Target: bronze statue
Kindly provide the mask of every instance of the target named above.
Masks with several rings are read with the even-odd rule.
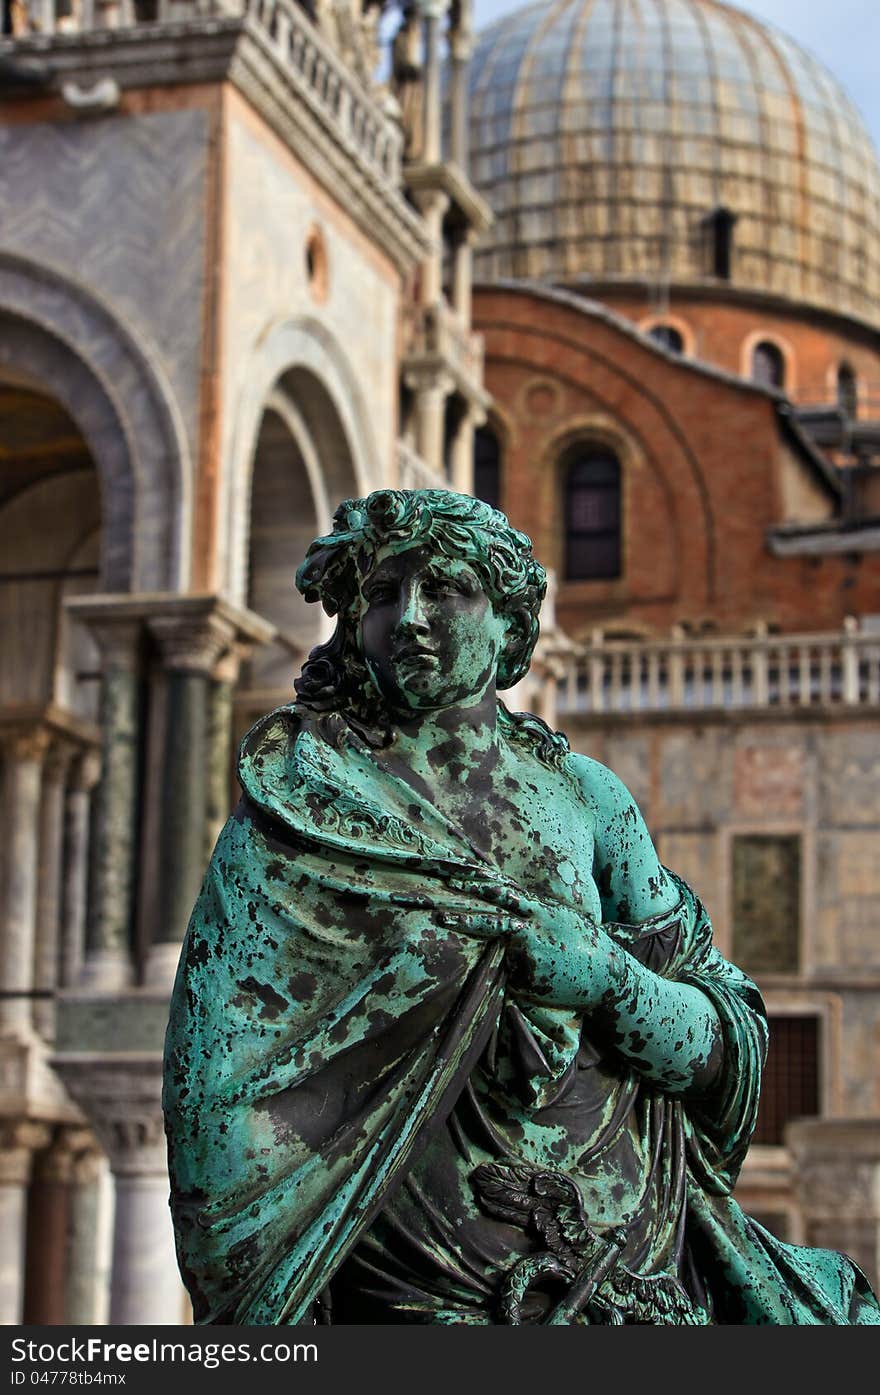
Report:
[[[181,956],[166,1047],[166,1113],[179,1259],[199,1323],[675,1324],[880,1324],[880,1309],[862,1274],[844,1255],[785,1245],[743,1214],[731,1195],[755,1122],[767,1024],[756,987],[713,948],[707,913],[687,886],[660,864],[638,809],[620,780],[532,716],[508,713],[495,694],[519,680],[530,663],[546,579],[527,538],[483,502],[443,491],[384,491],[339,507],[332,534],[313,543],[296,582],[338,620],[333,638],[308,656],[292,703],[259,722],[244,740],[240,763],[242,799],[218,842]]]

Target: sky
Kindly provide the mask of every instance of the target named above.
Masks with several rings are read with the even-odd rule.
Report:
[[[863,118],[876,148],[880,151],[880,0],[741,0],[736,6],[781,30],[822,61],[843,87]],[[483,29],[494,20],[525,6],[530,0],[474,0],[476,29]]]

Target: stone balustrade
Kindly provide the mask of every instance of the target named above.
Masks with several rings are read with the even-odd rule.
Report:
[[[573,647],[555,664],[556,709],[560,717],[599,714],[637,714],[757,709],[877,708],[880,704],[880,634],[863,633],[851,619],[841,632],[832,633],[690,638],[680,634],[660,641],[608,641],[598,632],[590,643]]]
[[[399,488],[404,489],[444,489],[450,487],[447,479],[434,471],[414,449],[406,443],[401,441],[397,444]]]
[[[484,348],[482,336],[465,327],[456,313],[444,300],[439,300],[425,309],[416,328],[408,356],[412,361],[428,360],[439,362],[448,368],[456,379],[468,384],[482,384]]]
[[[121,30],[160,25],[186,26],[188,22],[243,21],[248,32],[282,67],[300,97],[360,165],[384,183],[397,187],[400,182],[403,137],[400,129],[368,95],[294,0],[20,0],[13,17],[13,37],[0,42],[0,52],[14,50],[16,40],[29,36],[76,35],[98,30]]]

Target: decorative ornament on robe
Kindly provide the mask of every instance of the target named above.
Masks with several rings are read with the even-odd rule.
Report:
[[[655,973],[702,989],[716,1009],[725,1041],[722,1080],[706,1099],[672,1096],[590,1040],[590,1020],[520,995],[508,971],[505,939],[518,888],[484,860],[440,812],[384,766],[378,753],[336,717],[327,722],[288,706],[259,722],[244,742],[239,770],[244,796],[221,834],[186,936],[172,1000],[166,1047],[164,1103],[178,1257],[198,1324],[310,1324],[333,1293],[339,1320],[460,1323],[593,1322],[824,1324],[880,1323],[880,1310],[861,1272],[844,1255],[783,1244],[743,1214],[731,1195],[755,1122],[767,1031],[755,985],[712,948],[709,919],[684,883],[676,910],[637,926],[604,925],[614,940]]]

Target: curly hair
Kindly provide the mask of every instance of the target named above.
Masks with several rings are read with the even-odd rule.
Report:
[[[397,544],[400,549],[428,542],[445,557],[470,564],[497,614],[513,617],[512,642],[500,655],[496,680],[499,689],[511,688],[528,670],[539,631],[539,615],[547,584],[546,571],[533,556],[530,538],[511,526],[504,514],[480,500],[447,490],[385,490],[342,503],[334,515],[332,534],[314,540],[298,570],[295,583],[307,602],[321,601],[326,612],[337,617],[336,631],[330,641],[312,650],[295,685],[300,704],[318,712],[344,712],[361,727],[390,726],[357,645],[358,605],[364,584],[381,549]],[[550,739],[549,729],[536,718],[528,718],[528,725],[537,724]]]

